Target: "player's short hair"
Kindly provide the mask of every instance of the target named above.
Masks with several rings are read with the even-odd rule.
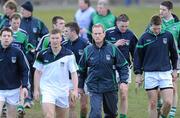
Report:
[[[3,28],[0,32],[0,36],[2,36],[2,34],[5,30],[6,31],[11,33],[11,36],[13,36],[13,31],[8,27]]]
[[[129,17],[125,14],[122,14],[117,17],[117,21],[128,22],[129,21]]]
[[[54,16],[52,19],[52,24],[56,24],[58,19],[63,20],[65,19],[61,16]]]
[[[71,28],[70,29],[71,31],[75,31],[77,35],[78,33],[79,35],[80,29],[77,23],[75,22],[70,22],[66,24],[65,23],[65,27]]]
[[[91,6],[91,4],[90,0],[80,0],[82,1],[86,4],[87,4],[89,8]]]
[[[173,3],[171,1],[167,0],[162,2],[161,1],[161,5],[167,7],[168,11],[169,10],[173,9]]]
[[[92,28],[92,30],[95,28],[102,28],[104,33],[104,30],[105,32],[104,27],[102,24],[98,23],[99,24],[94,24]]]
[[[91,4],[90,0],[84,0],[85,3],[89,6],[91,6]]]
[[[21,19],[21,15],[18,13],[14,13],[11,18],[11,21],[13,19],[18,20],[16,19]]]
[[[151,21],[151,25],[161,25],[162,21],[160,16],[158,15],[154,15],[153,17],[152,15]]]
[[[58,29],[52,29],[50,33],[50,35],[54,34],[58,34],[62,35],[60,30]]]
[[[3,7],[8,8],[12,10],[16,10],[14,11],[17,12],[17,3],[13,0],[8,0],[4,5]]]
[[[97,6],[99,6],[107,8],[109,4],[109,0],[98,0]]]

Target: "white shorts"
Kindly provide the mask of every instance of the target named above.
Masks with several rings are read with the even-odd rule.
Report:
[[[56,94],[48,92],[41,92],[42,97],[41,95],[42,99],[41,97],[42,103],[50,103],[55,105],[61,108],[69,108],[69,100],[68,96],[59,96]]]
[[[20,96],[20,90],[18,87],[17,89],[7,90],[0,90],[0,101],[4,102],[11,105],[15,105],[15,106],[19,104]]]
[[[145,89],[152,89],[156,87],[161,88],[159,89],[173,87],[172,78],[171,71],[167,71],[165,72],[146,72],[144,73],[145,79]]]
[[[129,83],[131,83],[132,77],[131,79],[132,73],[131,72],[131,68],[129,66],[129,72],[128,70],[129,77],[126,81]],[[116,70],[116,74],[117,82],[119,79],[119,75],[117,71]]]

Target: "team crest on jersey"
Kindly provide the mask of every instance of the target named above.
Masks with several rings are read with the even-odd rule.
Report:
[[[166,44],[167,44],[167,38],[163,38],[163,43]]]
[[[16,63],[16,57],[11,57],[11,59],[12,63]]]
[[[110,55],[106,55],[106,60],[108,60],[108,62],[111,58],[111,56]]]
[[[37,33],[37,28],[35,26],[33,29],[33,33]]]
[[[60,66],[63,67],[64,66],[64,62],[60,62]]]
[[[79,49],[81,50],[78,50],[79,55],[82,55],[83,54],[83,50]]]

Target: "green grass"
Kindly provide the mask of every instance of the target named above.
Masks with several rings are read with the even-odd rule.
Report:
[[[160,12],[159,11],[158,7],[137,7],[135,6],[130,8],[126,8],[121,6],[119,7],[115,7],[117,8],[112,7],[112,10],[113,12],[116,16],[122,13],[127,13],[130,18],[130,28],[136,33],[138,37],[140,37],[149,22],[150,19],[153,14],[157,14]],[[129,103],[128,118],[146,118],[148,117],[147,108],[147,98],[145,90],[143,88],[139,89],[138,94],[135,94],[135,92],[134,87],[135,89],[134,79],[133,81],[130,85],[129,90]],[[42,10],[38,9],[38,10],[34,12],[34,16],[35,16],[44,21],[47,26],[51,29],[51,20],[53,16],[58,15],[63,16],[67,22],[69,21],[73,21],[75,10],[74,8],[70,8],[66,9],[50,9],[46,10],[44,9]],[[27,118],[42,118],[42,114],[41,109],[39,103],[36,103],[34,107],[30,110],[27,110],[26,117]],[[174,13],[175,13],[180,17],[180,7],[175,7]],[[177,113],[176,118],[180,117],[180,104],[178,104]],[[78,107],[77,111],[79,114],[79,104],[76,106]]]

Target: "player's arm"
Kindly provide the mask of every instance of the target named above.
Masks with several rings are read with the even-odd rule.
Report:
[[[39,99],[40,91],[40,79],[42,74],[41,71],[40,71],[36,69],[34,75],[34,96],[35,100],[38,100]]]
[[[41,61],[41,56],[38,52],[37,57],[33,66],[35,69],[36,67],[36,69],[34,73],[34,96],[35,100],[39,100],[40,90],[40,80],[42,73],[41,71],[43,67],[43,65]]]
[[[87,46],[84,50],[84,52],[80,59],[79,64],[79,79],[78,86],[80,94],[82,91],[83,93],[85,80],[87,77],[87,48],[88,50]]]
[[[74,86],[72,93],[71,91],[71,95],[69,96],[71,96],[70,99],[72,103],[74,103],[78,97],[78,77],[77,72],[78,68],[74,54],[72,54],[68,62],[68,67],[71,74],[72,81],[73,83],[73,88]]]
[[[177,77],[177,68],[178,56],[178,52],[177,54],[178,50],[179,49],[176,49],[175,43],[173,37],[172,33],[171,35],[170,33],[170,42],[169,46],[170,52],[170,57],[172,65],[173,71],[172,73],[173,81],[176,81]]]
[[[134,59],[133,64],[134,68],[134,72],[136,76],[135,78],[136,80],[135,79],[136,85],[136,87],[140,87],[142,84],[143,80],[142,76],[143,70],[142,69],[142,65],[144,58],[144,50],[143,52],[144,46],[143,41],[144,39],[142,35],[141,37],[138,41],[134,52]]]
[[[120,80],[119,81],[118,83],[123,84],[127,84],[127,79],[129,78],[129,74],[127,73],[129,73],[128,64],[127,60],[125,58],[118,48],[114,46],[115,54],[115,66],[117,71],[119,75]]]
[[[21,82],[22,84],[23,98],[26,98],[28,96],[28,92],[27,88],[28,88],[29,74],[30,70],[28,61],[27,60],[27,59],[22,51],[19,53],[19,55],[18,60],[19,58],[18,64],[20,68],[20,72],[19,70],[22,79]]]
[[[132,59],[133,62],[135,47],[136,49],[136,45],[138,41],[137,37],[134,35],[133,36],[131,40],[130,39],[130,44],[129,48]]]
[[[74,89],[73,87],[74,94],[76,95],[77,98],[78,94],[78,77],[77,72],[72,72],[71,75],[72,80],[73,84]]]

